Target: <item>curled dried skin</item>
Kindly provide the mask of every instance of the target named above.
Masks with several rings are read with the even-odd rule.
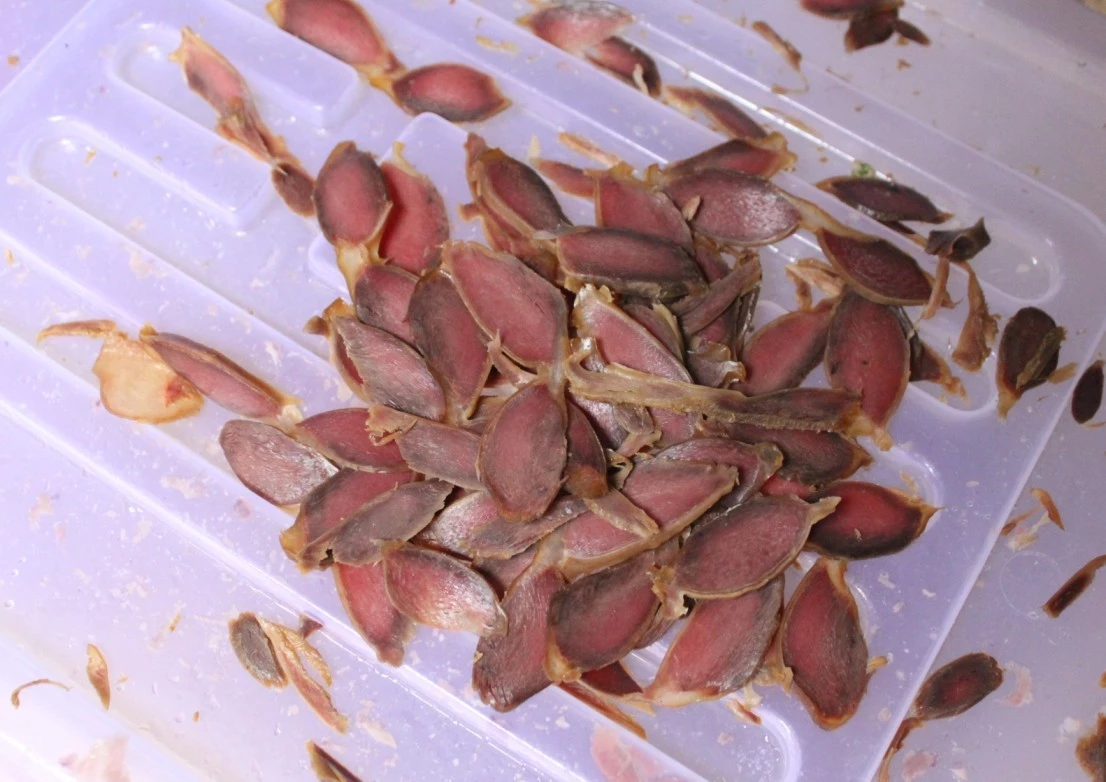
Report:
[[[20,685],[13,690],[10,697],[10,701],[14,709],[18,709],[21,704],[20,699],[23,692],[29,688],[42,685],[51,685],[69,691],[71,687],[61,682],[46,678],[39,678]]]
[[[761,264],[754,251],[738,259],[733,268],[722,277],[712,281],[704,293],[691,295],[673,304],[672,309],[679,317],[679,325],[685,335],[701,334],[721,318],[741,299],[759,288],[762,276]]]
[[[41,331],[37,341],[58,336],[82,336],[103,339],[103,344],[91,370],[100,382],[100,400],[106,410],[119,417],[145,423],[167,423],[198,413],[205,398],[194,385],[179,374],[155,352],[140,341],[130,339],[110,321],[83,321],[53,325]]]
[[[629,164],[621,164],[605,172],[593,175],[596,225],[603,227],[624,229],[669,240],[690,252],[692,248],[692,238],[690,230],[680,211],[666,194],[659,188],[635,178]]]
[[[411,299],[408,317],[415,344],[442,385],[450,407],[452,420],[460,421],[472,414],[491,368],[492,360],[486,337],[468,309],[451,278],[440,271],[432,271],[419,280]]]
[[[755,674],[766,654],[778,627],[783,608],[783,578],[776,578],[759,589],[734,598],[698,602],[668,649],[653,681],[644,693],[650,701],[661,706],[676,707],[723,696],[740,688]]]
[[[1091,584],[1098,570],[1106,565],[1106,554],[1094,558],[1081,568],[1056,591],[1043,606],[1043,610],[1052,618],[1056,618],[1072,604]]]
[[[549,609],[549,632],[545,670],[551,681],[576,680],[583,671],[598,669],[622,659],[650,626],[660,604],[652,589],[650,569],[657,561],[657,552],[647,551],[620,564],[578,579],[559,590],[552,599]]]
[[[638,721],[634,719],[625,711],[616,705],[616,699],[607,696],[598,690],[587,686],[582,675],[578,681],[562,681],[557,684],[558,688],[575,698],[623,729],[632,733],[643,740],[647,738],[645,730]],[[617,767],[619,774],[624,768],[620,760],[612,757],[609,762],[612,772]],[[608,762],[605,757],[603,762]]]
[[[921,535],[936,509],[879,485],[858,481],[847,481],[833,484],[821,491],[816,497],[835,497],[840,500],[834,511],[814,526],[807,543],[808,547],[827,555],[848,559],[860,559],[885,555],[901,551]]]
[[[670,540],[682,532],[720,499],[732,490],[740,472],[733,466],[658,459],[637,464],[621,488],[621,493],[658,525],[659,531],[653,535],[645,536],[622,529],[592,511],[580,515],[564,526],[558,533],[563,548],[561,570],[570,578],[618,563]]]
[[[327,689],[332,684],[329,668],[318,650],[292,629],[254,616],[269,644],[275,664],[312,710],[330,727],[343,734],[348,726],[348,719],[334,707]],[[309,674],[303,663],[304,658],[314,668],[322,680],[322,685]],[[232,622],[232,645],[234,642],[234,626]]]
[[[576,405],[569,402],[567,406],[567,455],[564,474],[564,487],[570,494],[583,499],[594,499],[602,496],[608,492],[607,467],[606,456],[598,436],[584,412]]]
[[[758,246],[777,242],[787,237],[799,227],[800,213],[783,192],[766,179],[732,170],[712,168],[692,170],[667,179],[664,189],[680,209],[690,209],[694,199],[700,199],[689,222],[696,231],[723,242],[744,246]]]
[[[308,741],[306,745],[311,767],[319,782],[361,782],[361,779],[340,762],[331,754],[313,741]]]
[[[326,559],[326,548],[333,533],[344,521],[366,503],[401,484],[411,481],[414,477],[411,472],[394,472],[380,473],[351,470],[342,470],[312,491],[305,499],[292,526],[282,532],[280,536],[281,545],[289,558],[306,568],[313,568]]]
[[[969,310],[952,357],[957,364],[970,371],[978,371],[991,352],[998,330],[997,322],[994,316],[990,314],[982,287],[974,270],[968,267],[968,294]]]
[[[366,408],[346,408],[327,411],[310,417],[297,424],[292,431],[293,437],[306,444],[332,461],[344,466],[373,471],[401,471],[406,469],[406,464],[395,442],[377,442],[367,429],[371,413]]]
[[[364,261],[360,250],[375,243],[379,237],[392,206],[386,181],[372,154],[358,150],[353,141],[344,141],[334,147],[319,173],[315,184],[314,199],[320,227],[326,240],[338,249],[339,253],[351,252],[357,261]],[[345,262],[343,270],[351,287],[355,284],[356,274],[360,269],[356,263]]]
[[[1071,411],[1074,420],[1080,424],[1084,424],[1092,419],[1097,413],[1101,405],[1104,385],[1103,360],[1097,360],[1086,369],[1077,382],[1072,394]]]
[[[977,652],[964,655],[945,665],[930,675],[923,684],[914,701],[912,714],[916,718],[924,721],[947,718],[961,714],[977,704],[1002,684],[1003,670],[996,660],[988,654]]]
[[[1019,310],[1006,324],[999,343],[996,376],[999,394],[998,409],[1000,419],[1004,419],[1009,411],[1025,392],[1044,383],[1051,373],[1057,369],[1060,346],[1066,335],[1065,330],[1057,325],[1051,316],[1036,307],[1026,307]]]
[[[798,386],[823,357],[829,332],[835,302],[826,299],[811,310],[788,313],[767,324],[756,332],[746,343],[741,355],[741,361],[745,368],[746,378],[736,389],[748,395],[762,394]]]
[[[452,122],[464,123],[484,121],[506,109],[512,102],[502,94],[493,77],[470,66],[458,63],[437,63],[407,71],[397,78],[387,77],[374,79],[374,83],[388,91],[399,106],[409,114],[416,115],[425,112],[436,114]]]
[[[229,465],[241,482],[250,490],[272,504],[282,506],[299,504],[314,489],[337,472],[337,468],[317,451],[296,441],[276,428],[260,422],[233,420],[226,423],[220,433],[219,444]]]
[[[223,407],[239,415],[264,420],[280,420],[299,417],[296,400],[284,394],[217,351],[183,336],[157,332],[149,325],[141,330],[140,337],[143,343],[151,348],[175,371],[192,383],[206,397]]]
[[[352,391],[367,402],[384,405],[432,420],[442,420],[445,410],[444,392],[421,355],[403,341],[384,331],[361,323],[347,303],[339,299],[328,306],[321,318],[313,319],[307,326],[308,332],[326,335],[330,344],[332,362],[342,375]]]
[[[517,391],[498,412],[483,434],[478,459],[478,472],[503,517],[512,521],[529,521],[543,514],[559,491],[567,457],[567,415],[563,394],[556,393],[545,384],[539,382]]]
[[[402,68],[372,21],[360,6],[352,0],[271,0],[265,8],[276,24],[284,30],[357,69],[366,76],[396,71]]]
[[[540,38],[569,53],[579,55],[608,38],[619,33],[633,21],[633,16],[625,9],[613,3],[596,0],[571,0],[549,4],[518,19],[519,23],[528,28]]]
[[[388,597],[397,609],[416,622],[441,629],[469,631],[482,636],[504,635],[507,630],[507,620],[494,591],[486,580],[464,563],[444,553],[422,549],[407,543],[390,543],[384,547],[383,559]]]
[[[329,546],[334,562],[355,566],[368,564],[378,561],[381,555],[381,547],[385,542],[396,540],[407,541],[428,525],[433,517],[442,507],[453,489],[452,485],[436,479],[403,484],[371,500],[345,519],[332,537]]]
[[[716,129],[738,139],[760,139],[769,135],[758,123],[737,105],[714,92],[695,87],[667,86],[664,93],[665,101],[690,114],[697,110],[702,112]]]
[[[406,645],[414,634],[415,624],[393,606],[387,594],[383,563],[377,562],[360,566],[350,566],[336,563],[332,569],[338,594],[344,609],[353,626],[373,649],[381,662],[398,667],[403,663]]]
[[[442,259],[444,268],[451,274],[457,290],[475,320],[488,336],[499,335],[505,351],[510,357],[527,366],[556,363],[564,353],[567,339],[566,308],[562,294],[557,288],[511,255],[493,252],[475,243],[450,242],[443,248]]]
[[[866,451],[852,440],[836,432],[828,432],[775,429],[739,424],[729,424],[723,430],[730,436],[740,441],[752,443],[771,443],[777,446],[783,455],[783,464],[774,476],[806,485],[815,486],[846,478],[871,462],[871,458]]]
[[[791,670],[798,693],[815,722],[824,729],[838,728],[853,716],[866,689],[869,676],[867,645],[860,626],[857,605],[844,578],[845,562],[820,558],[803,578],[786,607],[779,632],[781,661]]]
[[[929,254],[947,257],[951,260],[962,263],[971,260],[991,243],[991,238],[984,225],[984,219],[980,218],[976,223],[967,228],[951,230],[935,230],[930,232],[927,241],[925,251]]]
[[[617,36],[611,36],[592,46],[585,52],[585,56],[590,62],[651,97],[659,97],[662,85],[659,71],[653,58],[636,46]]]
[[[827,498],[808,504],[791,496],[756,498],[724,511],[713,512],[692,529],[671,570],[660,574],[657,585],[667,605],[678,612],[682,610],[683,596],[705,599],[733,598],[757,589],[775,578],[794,561],[805,544],[813,525],[830,514],[837,504],[836,498]]]
[[[379,253],[382,258],[412,274],[419,275],[436,266],[440,255],[440,246],[449,239],[450,228],[448,216],[443,198],[430,178],[416,170],[404,159],[397,144],[391,159],[381,164],[380,169],[392,201],[392,207],[387,217],[380,240]]]
[[[477,645],[472,679],[473,687],[484,703],[501,712],[510,711],[548,686],[550,682],[544,669],[549,608],[554,595],[564,586],[564,579],[554,566],[540,556],[513,582],[501,603],[507,619],[507,633],[501,636],[481,638]]]
[[[388,265],[368,264],[361,268],[351,293],[352,300],[358,319],[365,324],[389,333],[409,344],[413,344],[412,326],[409,320],[409,307],[418,280],[416,276],[400,268]]]
[[[932,284],[913,258],[886,240],[856,234],[840,232],[819,228],[817,232],[818,240],[827,258],[840,273],[864,296],[878,303],[906,305],[923,305],[931,298]]]
[[[912,188],[889,180],[872,177],[846,176],[829,178],[818,182],[816,186],[861,212],[881,222],[916,221],[930,223],[943,223],[952,216],[938,209],[929,198]]]
[[[583,227],[561,235],[556,239],[557,257],[570,289],[575,290],[584,284],[603,285],[618,293],[663,301],[678,298],[702,289],[705,284],[699,268],[683,248],[667,240],[626,230],[594,227]]]
[[[784,38],[766,22],[758,20],[749,27],[768,42],[785,60],[791,68],[797,72],[801,72],[802,53],[789,41]]]
[[[933,382],[939,384],[946,392],[966,399],[967,395],[961,380],[952,374],[950,367],[941,355],[922,339],[916,329],[907,320],[901,311],[897,313],[903,323],[904,329],[909,335],[910,359],[910,382]]]
[[[833,388],[854,392],[860,395],[860,410],[881,448],[889,444],[884,432],[909,383],[910,363],[910,346],[898,317],[889,307],[871,301],[850,291],[837,303],[828,332],[825,354],[826,375]]]
[[[88,644],[86,648],[87,657],[86,670],[87,677],[97,695],[102,706],[105,710],[109,709],[111,698],[111,686],[108,668],[106,660],[100,649],[95,644]]]
[[[731,139],[688,158],[673,162],[662,171],[662,180],[672,179],[694,171],[707,170],[729,170],[750,175],[769,178],[781,170],[793,168],[796,156],[788,150],[786,140],[777,132],[763,138],[753,139]]]

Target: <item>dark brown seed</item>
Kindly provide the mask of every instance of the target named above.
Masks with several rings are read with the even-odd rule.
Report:
[[[1076,745],[1076,757],[1084,771],[1096,782],[1103,782],[1106,778],[1106,716],[1099,714],[1097,718],[1097,726],[1095,731],[1081,737]]]
[[[415,631],[415,624],[393,606],[387,594],[383,562],[378,562],[357,567],[337,564],[332,568],[339,597],[348,617],[355,628],[372,648],[381,662],[397,667],[402,665],[406,646]]]
[[[434,113],[452,122],[477,122],[485,120],[505,110],[511,103],[501,92],[492,77],[467,65],[455,63],[439,63],[418,68],[407,72],[390,84],[390,89],[398,105],[409,114],[415,115],[425,112]]]
[[[841,726],[853,716],[866,689],[868,678],[868,650],[860,625],[857,605],[844,578],[845,562],[823,558],[819,559],[802,580],[788,603],[780,626],[780,643],[782,662],[791,669],[798,693],[816,723],[825,730]]]
[[[828,332],[825,356],[826,374],[832,387],[861,394],[860,409],[871,428],[870,432],[882,448],[889,444],[886,428],[908,385],[910,372],[910,346],[897,315],[890,307],[873,302],[848,290],[837,304]]]
[[[836,497],[840,500],[835,510],[813,527],[806,546],[824,554],[849,559],[860,559],[891,554],[903,549],[921,535],[936,509],[881,486],[860,481],[834,483],[820,492],[817,497]]]
[[[578,55],[621,31],[633,21],[633,17],[628,11],[613,3],[593,0],[571,0],[567,2],[556,2],[520,18],[518,22],[529,29],[540,38],[567,52]]]
[[[817,183],[817,187],[833,195],[850,206],[880,222],[917,221],[931,223],[942,223],[951,216],[939,210],[930,199],[913,189],[898,183],[873,177],[861,177],[849,176],[829,178]]]
[[[923,341],[916,330],[911,325],[909,329],[910,359],[910,382],[931,382],[939,384],[946,392],[966,399],[966,392],[960,379],[953,375],[947,362],[933,348]]]
[[[852,52],[885,42],[893,35],[898,17],[898,9],[858,13],[851,18],[845,37],[845,48],[847,52]]]
[[[1056,618],[1072,604],[1091,584],[1098,570],[1106,565],[1106,555],[1101,555],[1091,560],[1066,581],[1044,605],[1043,609],[1051,618]]]
[[[969,228],[950,230],[935,230],[930,232],[925,250],[929,254],[947,256],[950,260],[958,262],[968,262],[991,243],[991,238],[985,227],[983,218],[981,218]]]
[[[710,437],[698,437],[665,449],[655,454],[658,460],[669,459],[727,465],[739,468],[738,485],[731,494],[719,501],[719,508],[727,508],[741,504],[758,492],[766,481],[780,468],[783,460],[782,451],[770,442],[750,446],[735,440]]]
[[[661,78],[655,62],[649,55],[634,45],[621,38],[612,36],[589,48],[585,54],[586,58],[594,64],[651,97],[658,97],[661,89]]]
[[[778,242],[793,233],[799,227],[800,213],[782,192],[766,179],[732,170],[708,168],[693,170],[669,179],[665,184],[665,190],[681,210],[694,210],[690,222],[697,231],[720,241],[743,246],[758,246]],[[698,198],[697,207],[692,203]]]
[[[1083,424],[1094,418],[1098,411],[1102,401],[1104,381],[1103,360],[1097,360],[1085,370],[1073,390],[1071,408],[1072,415],[1077,423]]]
[[[902,6],[904,0],[801,0],[801,5],[803,9],[815,14],[829,18],[848,18],[861,13],[869,13],[876,10],[885,9],[895,9]]]
[[[1003,670],[996,660],[988,654],[978,652],[965,655],[943,666],[928,677],[920,689],[913,706],[913,716],[924,721],[952,717],[967,711],[1000,686],[1003,680]]]
[[[1058,363],[1060,346],[1066,335],[1065,330],[1057,325],[1051,316],[1036,307],[1025,307],[1018,311],[1006,324],[999,344],[996,377],[999,393],[998,409],[1000,418],[1004,419],[1009,411],[1026,391],[1041,385],[1057,367]]]
[[[233,420],[226,423],[220,433],[219,442],[228,463],[235,474],[246,487],[274,505],[295,505],[303,501],[308,493],[337,472],[337,468],[315,450],[294,440],[276,428],[260,422]]]
[[[666,88],[665,95],[668,101],[675,104],[684,111],[691,112],[697,109],[703,112],[714,126],[719,130],[738,139],[758,139],[766,137],[767,133],[758,123],[739,107],[717,94],[700,88],[672,86]]]
[[[855,234],[846,235],[821,228],[816,231],[819,242],[828,260],[866,297],[880,303],[906,305],[923,305],[930,299],[932,284],[913,258],[886,240]]]
[[[265,633],[256,615],[250,612],[244,612],[229,622],[229,633],[232,648],[242,665],[251,676],[267,687],[282,688],[287,685],[288,679],[277,659],[271,642]]]
[[[357,69],[367,76],[381,72],[388,73],[402,68],[371,20],[358,4],[350,0],[273,0],[265,7],[276,24],[284,30]]]
[[[313,741],[308,741],[306,745],[311,767],[319,782],[361,782],[360,778],[342,764],[328,752],[320,747]]]

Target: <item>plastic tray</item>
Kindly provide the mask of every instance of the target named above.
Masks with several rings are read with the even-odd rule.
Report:
[[[721,702],[643,717],[649,743],[622,732],[557,690],[548,691],[509,715],[497,715],[479,705],[468,686],[473,638],[422,630],[403,670],[382,667],[345,621],[327,574],[300,575],[279,550],[275,535],[290,519],[247,493],[226,469],[214,439],[227,415],[210,404],[198,418],[155,429],[120,421],[101,410],[89,370],[97,345],[74,339],[35,348],[37,330],[62,319],[111,317],[132,330],[147,321],[211,344],[305,400],[307,414],[351,403],[316,339],[301,333],[302,324],[342,291],[329,249],[312,223],[289,215],[270,188],[266,168],[213,134],[213,111],[186,88],[177,65],[166,59],[189,24],[240,67],[270,124],[311,169],[347,137],[383,156],[400,139],[410,162],[433,178],[452,207],[469,199],[462,172],[464,131],[429,115],[410,119],[340,64],[273,27],[259,2],[209,0],[151,10],[135,0],[96,0],[0,96],[1,244],[13,254],[0,268],[1,427],[8,480],[1,489],[13,536],[0,558],[6,684],[49,675],[72,682],[85,698],[47,688],[26,693],[17,728],[0,722],[0,755],[19,767],[59,770],[57,759],[120,735],[133,779],[303,779],[307,773],[303,741],[319,738],[368,778],[598,778],[593,752],[615,747],[639,757],[640,777],[682,779],[856,779],[869,777],[961,606],[1064,404],[1049,386],[1027,396],[1002,425],[994,413],[993,362],[967,381],[971,403],[945,402],[924,387],[911,387],[890,430],[897,444],[864,477],[917,488],[927,502],[944,508],[921,539],[899,556],[855,565],[849,570],[873,654],[889,655],[854,720],[831,734],[815,728],[795,698],[767,689],[757,726],[738,721]],[[787,134],[800,164],[778,182],[864,230],[899,241],[892,233],[822,197],[808,182],[849,171],[858,159],[916,186],[967,221],[984,214],[996,243],[977,262],[992,308],[1004,316],[1031,302],[1054,312],[1069,330],[1062,360],[1083,362],[1104,328],[1094,270],[1104,228],[1082,208],[818,68],[806,68],[810,92],[779,96],[772,86],[797,87],[798,79],[760,37],[711,9],[725,2],[626,2],[639,18],[626,36],[656,56],[666,83],[700,83],[761,110],[761,119]],[[476,129],[492,143],[524,158],[536,138],[545,156],[581,162],[555,141],[559,130],[576,132],[635,165],[683,157],[719,140],[710,130],[530,36],[512,21],[530,7],[505,0],[364,4],[405,63],[464,60],[495,74],[515,106]],[[301,611],[325,622],[319,645],[336,672],[335,700],[356,725],[346,737],[331,736],[294,694],[263,691],[241,671],[226,642],[225,620],[244,609],[292,623]],[[842,28],[768,2],[746,3],[745,16],[769,19],[814,59],[839,47]],[[786,260],[819,253],[809,236],[797,236],[766,252],[762,321],[794,301],[781,267]],[[85,642],[101,647],[119,681],[110,713],[103,715],[83,677]],[[926,340],[942,349],[959,331],[963,307],[922,325]],[[570,216],[587,220],[589,204],[564,197]],[[936,16],[926,27],[937,39],[956,30]],[[645,673],[661,659],[653,648],[634,662]],[[475,227],[453,218],[454,237],[476,237]],[[954,273],[951,295],[962,298],[965,279]],[[935,53],[905,49],[913,60]]]

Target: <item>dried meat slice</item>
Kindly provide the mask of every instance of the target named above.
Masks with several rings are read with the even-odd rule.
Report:
[[[866,215],[881,222],[915,221],[929,223],[941,223],[947,221],[952,215],[938,209],[929,198],[909,187],[889,180],[872,177],[845,176],[829,178],[818,182],[816,186]]]
[[[422,549],[408,543],[394,542],[384,546],[383,559],[387,592],[392,603],[398,610],[418,623],[442,629],[467,631],[482,636],[504,635],[508,629],[506,616],[493,589],[486,580],[464,563],[444,553]]]
[[[303,502],[293,525],[281,533],[280,542],[287,555],[306,569],[313,568],[326,559],[326,548],[333,533],[343,522],[365,504],[382,494],[414,479],[414,475],[409,472],[376,473],[353,470],[341,470],[309,494]]]
[[[271,0],[265,8],[280,28],[353,67],[366,76],[394,72],[402,68],[372,21],[360,6],[352,0]]]
[[[577,290],[585,284],[604,285],[618,293],[663,301],[675,299],[700,290],[704,287],[702,274],[690,255],[678,245],[667,240],[630,231],[610,228],[584,227],[559,235],[556,240],[557,257],[570,289]]]
[[[843,561],[820,558],[803,578],[786,607],[779,632],[781,662],[790,669],[800,697],[815,723],[826,730],[840,727],[853,716],[866,689],[868,680],[868,651],[861,627],[856,602],[844,578],[846,567]]]
[[[841,230],[833,231],[820,227],[815,233],[827,258],[855,289],[871,300],[882,304],[923,305],[931,298],[932,284],[913,258],[888,241]]]
[[[659,97],[662,85],[659,71],[653,58],[636,46],[617,36],[611,36],[591,47],[585,53],[586,59],[629,85],[654,98]]]
[[[406,464],[396,444],[377,442],[371,435],[367,428],[370,418],[370,410],[363,408],[347,408],[328,411],[312,416],[297,424],[291,433],[293,437],[321,453],[329,459],[344,466],[371,471],[400,471],[406,469]]]
[[[373,79],[373,84],[389,92],[399,107],[411,115],[429,112],[455,123],[468,123],[484,121],[503,111],[511,105],[511,101],[505,97],[492,77],[468,65],[457,63],[436,63],[405,72],[397,78],[392,76],[377,77]]]
[[[518,19],[518,23],[528,28],[538,37],[571,54],[579,55],[610,37],[616,35],[633,22],[633,16],[625,9],[613,3],[600,0],[570,0],[566,2],[554,2]]]
[[[477,645],[472,680],[473,688],[484,703],[501,712],[512,710],[551,684],[544,669],[549,608],[554,595],[564,587],[564,580],[554,565],[539,556],[514,582],[507,591],[501,604],[507,619],[507,633],[501,636],[481,638]]]
[[[920,536],[937,509],[879,485],[860,481],[844,481],[827,486],[815,497],[835,497],[840,500],[834,511],[814,527],[807,543],[807,547],[827,555],[847,559],[862,559],[895,553],[902,550]]]
[[[391,159],[381,164],[380,169],[392,201],[392,207],[386,219],[380,239],[379,254],[383,259],[415,275],[420,275],[437,266],[442,244],[449,239],[450,227],[444,200],[434,183],[425,175],[414,169],[403,157],[400,148],[396,144]]]
[[[403,484],[371,500],[345,519],[335,531],[328,546],[334,562],[356,566],[374,563],[380,560],[383,544],[388,541],[408,541],[428,525],[434,516],[442,507],[453,489],[452,485],[440,480],[430,480]]]
[[[80,321],[53,325],[42,330],[37,337],[38,341],[57,336],[78,336],[104,339],[91,371],[100,383],[100,401],[104,408],[114,415],[125,419],[154,424],[166,423],[196,414],[203,406],[204,396],[192,383],[178,373],[154,351],[139,340],[132,340],[111,321]]]
[[[501,339],[504,351],[513,359],[527,366],[549,365],[560,361],[566,349],[567,337],[567,309],[561,291],[511,255],[493,252],[475,243],[449,242],[443,249],[442,260],[444,268],[450,273],[461,297],[477,322],[489,337],[497,336]]]
[[[664,185],[665,190],[680,209],[692,212],[691,224],[695,231],[720,241],[741,246],[758,246],[778,242],[793,233],[800,225],[800,212],[783,192],[765,178],[719,168],[705,168],[691,170],[669,178]]]
[[[548,615],[549,629],[545,671],[552,681],[575,681],[585,671],[598,669],[622,659],[650,627],[661,603],[652,590],[651,569],[668,555],[668,547],[661,551],[646,551],[620,564],[578,579],[559,590],[552,598]]]
[[[408,318],[415,345],[439,380],[446,394],[452,421],[459,422],[472,415],[491,368],[492,358],[486,337],[468,309],[451,278],[440,271],[433,271],[423,277],[415,287],[408,311]]]
[[[394,607],[387,595],[383,562],[377,562],[359,567],[336,564],[332,568],[339,597],[348,617],[355,628],[372,648],[381,662],[397,667],[402,665],[406,646],[414,634],[415,624]]]
[[[999,394],[998,407],[1000,419],[1004,419],[1009,411],[1025,392],[1044,383],[1058,365],[1060,346],[1066,335],[1065,329],[1056,325],[1055,319],[1037,307],[1026,307],[1019,310],[1006,324],[999,343],[996,376]]]
[[[363,323],[391,334],[409,344],[413,344],[412,328],[409,319],[410,303],[418,281],[417,277],[398,267],[373,264],[363,266],[359,273],[352,292],[353,305],[358,318]]]
[[[823,357],[834,309],[834,300],[822,300],[813,310],[787,313],[757,330],[746,343],[741,355],[741,361],[745,368],[746,379],[735,388],[748,395],[757,395],[798,386]]]
[[[825,498],[810,504],[790,496],[756,498],[727,510],[715,511],[700,521],[689,535],[672,567],[658,576],[658,591],[662,593],[671,615],[682,613],[683,596],[709,600],[736,597],[758,589],[781,574],[796,558],[805,544],[813,526],[832,512],[837,503],[837,498]]]
[[[677,707],[721,697],[737,690],[750,680],[763,661],[778,627],[783,609],[783,577],[772,580],[759,589],[734,598],[698,602],[669,648],[652,683],[644,692],[652,703],[667,707]]]
[[[691,232],[681,212],[663,190],[635,178],[629,165],[624,163],[606,171],[593,175],[596,225],[603,227],[629,230],[667,240],[683,248],[690,253],[693,249]]]
[[[224,425],[220,433],[219,444],[228,463],[235,474],[246,487],[267,501],[278,506],[296,505],[303,501],[311,491],[337,472],[337,468],[317,451],[296,441],[278,429],[263,423],[243,420],[231,420]]]
[[[886,428],[904,393],[910,378],[910,346],[897,314],[887,306],[873,302],[852,291],[845,293],[835,308],[829,329],[825,353],[826,374],[832,388],[859,393],[862,419],[881,448],[889,447],[890,439],[886,434]]]
[[[761,139],[769,134],[751,117],[735,104],[716,93],[696,87],[669,86],[665,88],[665,100],[689,114],[697,110],[702,111],[712,125],[720,131],[738,139]]]
[[[567,415],[563,393],[556,393],[546,384],[538,382],[517,391],[498,412],[482,436],[478,460],[478,472],[503,517],[511,521],[528,521],[543,515],[560,488],[567,457]]]
[[[369,403],[384,405],[431,420],[442,420],[445,412],[445,394],[421,355],[403,341],[384,331],[361,323],[347,303],[339,299],[327,307],[322,317],[313,319],[307,326],[307,332],[326,335],[330,343],[332,361],[353,392]]]
[[[156,332],[151,326],[144,326],[140,333],[141,342],[148,346],[176,372],[193,384],[207,398],[236,414],[257,419],[282,421],[299,417],[296,399],[284,394],[217,351],[180,335]]]

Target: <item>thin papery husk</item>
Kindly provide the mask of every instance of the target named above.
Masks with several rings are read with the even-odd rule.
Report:
[[[116,416],[144,423],[167,423],[196,414],[202,407],[204,397],[194,385],[176,372],[156,353],[142,342],[130,339],[110,321],[102,320],[56,324],[40,331],[38,341],[57,336],[79,336],[103,339],[103,344],[92,369],[100,384],[100,398],[104,408]]]

